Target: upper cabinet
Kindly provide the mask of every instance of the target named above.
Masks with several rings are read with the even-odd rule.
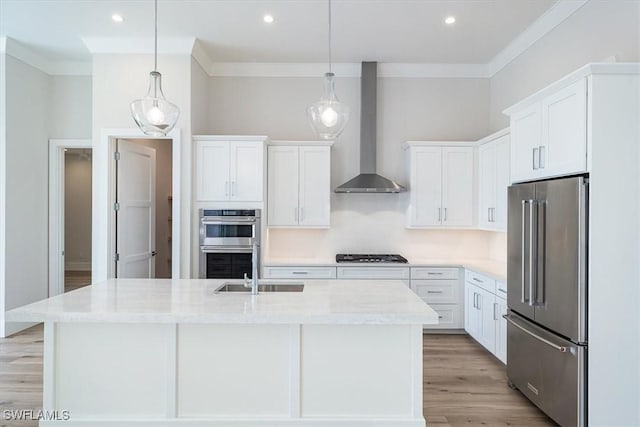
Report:
[[[409,158],[410,178],[410,203],[407,215],[407,227],[414,228],[444,227],[465,228],[473,226],[474,182],[474,148],[468,142],[466,146],[456,143],[407,142],[406,147]]]
[[[194,136],[196,163],[196,199],[200,202],[232,201],[237,202],[261,202],[264,198],[264,156],[266,137],[209,136]]]
[[[268,216],[267,221],[269,227],[289,227],[326,228],[330,226],[330,149],[332,142],[322,142],[318,141],[308,142],[273,141],[268,148]]]
[[[478,156],[478,228],[486,230],[506,232],[507,224],[507,193],[510,182],[510,138],[508,130],[503,130],[479,141]]]
[[[582,77],[573,83],[554,92],[535,102],[522,106],[517,105],[505,111],[510,115],[511,129],[511,181],[516,182],[586,172],[587,168],[587,77]]]

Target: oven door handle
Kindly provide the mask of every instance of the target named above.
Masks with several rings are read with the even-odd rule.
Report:
[[[222,224],[237,223],[241,224],[250,223],[255,223],[258,221],[253,218],[243,218],[232,217],[228,218],[218,218],[214,219],[210,218],[201,218],[201,224]]]
[[[203,253],[250,253],[254,250],[251,246],[201,246],[199,250]]]

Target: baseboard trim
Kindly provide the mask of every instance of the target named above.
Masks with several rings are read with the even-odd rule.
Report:
[[[69,262],[65,262],[65,271],[91,271],[91,262],[81,262],[67,261]]]
[[[278,418],[263,419],[229,418],[192,419],[186,418],[158,419],[122,420],[115,419],[107,420],[75,420],[71,419],[66,421],[40,421],[40,427],[80,426],[89,427],[173,427],[179,426],[184,427],[293,427],[297,426],[304,427],[333,427],[337,426],[346,427],[426,427],[425,419],[373,418]],[[69,414],[72,418],[74,414]]]

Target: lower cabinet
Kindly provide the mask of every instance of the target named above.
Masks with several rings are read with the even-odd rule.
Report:
[[[503,362],[506,363],[506,320],[501,316],[507,312],[506,299],[496,295],[496,289],[503,287],[498,285],[495,280],[467,270],[465,286],[465,318],[464,323],[466,332]]]
[[[463,306],[463,297],[461,289],[460,270],[459,268],[416,267],[411,269],[411,278],[410,285],[412,290],[427,303],[438,313],[439,321],[438,325],[429,325],[424,327],[424,329],[462,329],[464,325]]]

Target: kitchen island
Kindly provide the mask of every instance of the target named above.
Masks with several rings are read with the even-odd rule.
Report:
[[[160,280],[114,279],[12,310],[7,313],[7,321],[45,322],[43,410],[69,414],[56,420],[41,421],[41,426],[262,426],[425,426],[422,405],[422,325],[438,323],[438,315],[401,281],[306,281],[303,292],[267,292],[254,296],[244,292],[216,293],[224,280]]]

